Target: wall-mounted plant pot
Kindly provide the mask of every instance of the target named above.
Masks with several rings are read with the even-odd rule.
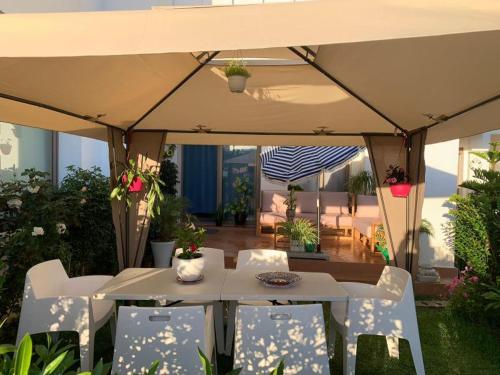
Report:
[[[235,225],[245,225],[247,217],[247,214],[245,213],[240,213],[236,212],[238,213],[234,214],[234,221]]]
[[[394,197],[399,197],[404,198],[408,197],[411,189],[411,184],[409,183],[399,183],[401,184],[396,184],[390,185],[390,189],[393,196]]]
[[[228,77],[228,83],[230,91],[234,93],[241,93],[245,91],[246,85],[247,77],[243,76],[235,75],[233,75]]]
[[[142,179],[136,176],[137,177],[134,177],[128,189],[129,192],[138,192],[142,191],[143,187],[143,183]],[[128,178],[125,174],[122,178],[122,182],[125,186],[126,185],[128,181]]]
[[[0,144],[0,151],[5,155],[9,155],[11,151],[12,147],[13,146],[9,143],[2,143],[4,144]]]

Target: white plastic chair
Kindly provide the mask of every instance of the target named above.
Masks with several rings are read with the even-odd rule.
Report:
[[[117,330],[113,360],[112,374],[143,374],[157,359],[160,363],[157,374],[185,374],[190,375],[205,374],[198,356],[198,347],[202,350],[208,358],[212,357],[214,344],[213,311],[211,306],[206,307],[206,313],[203,306],[150,308],[151,307],[119,307]]]
[[[268,271],[278,271],[289,272],[288,257],[285,251],[269,249],[250,249],[248,250],[239,250],[237,259],[236,270],[245,270],[265,272]],[[246,305],[258,305],[265,306],[271,304],[267,301],[230,301],[228,308],[228,317],[226,339],[226,355],[231,355],[232,343],[234,335],[234,323],[236,308],[238,303]]]
[[[417,374],[425,374],[414,301],[411,275],[405,270],[394,267],[386,266],[377,284],[373,285],[360,283],[345,282],[341,283],[349,295],[349,303],[332,303],[332,311],[333,321],[331,326],[329,342],[331,352],[335,343],[335,331],[339,332],[343,336],[344,374],[355,374],[357,343],[358,337],[363,334],[385,336],[390,357],[399,357],[399,338],[408,339]]]
[[[210,301],[200,300],[198,301],[193,301],[180,303],[178,306],[209,305],[213,305],[215,325],[215,331],[218,353],[224,353],[224,320],[223,301]],[[205,258],[205,267],[215,267],[223,271],[225,268],[225,263],[224,250],[220,249],[203,247],[199,250]],[[182,252],[182,248],[177,248],[174,255],[176,255]],[[162,301],[164,306],[167,301]]]
[[[309,305],[261,306],[238,306],[236,314],[236,325],[234,363],[235,368],[243,367],[241,374],[268,374],[273,368],[277,367],[282,358],[285,363],[285,374],[330,374],[322,304],[311,304]]]
[[[94,340],[96,331],[112,317],[112,335],[114,340],[115,318],[115,306],[114,301],[101,301],[92,299],[93,293],[107,282],[112,279],[112,276],[87,276],[71,278],[68,277],[59,259],[41,263],[33,267],[27,272],[26,277],[19,325],[16,343],[18,344],[26,333],[32,334],[47,332],[76,331],[79,335],[80,357],[80,364],[82,372],[92,370],[93,364]]]

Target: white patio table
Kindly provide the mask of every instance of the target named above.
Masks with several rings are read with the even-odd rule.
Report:
[[[328,273],[304,272],[293,272],[301,276],[301,280],[291,287],[287,288],[274,288],[265,286],[261,281],[257,280],[255,276],[258,272],[254,270],[250,271],[238,270],[227,270],[225,281],[221,293],[221,300],[236,300],[240,301],[251,300],[279,300],[302,301],[347,301],[348,295],[344,288]]]
[[[207,267],[204,271],[204,278],[201,282],[189,284],[182,284],[176,281],[177,274],[175,269],[169,268],[129,268],[124,270],[107,283],[101,288],[94,293],[94,299],[131,300],[156,300],[185,301],[208,300],[219,301],[225,277],[225,271],[221,272],[218,268]]]
[[[204,270],[204,279],[198,283],[188,284],[182,284],[176,281],[176,270],[171,268],[164,269],[154,268],[133,268],[125,269],[93,294],[95,299],[129,300],[157,300],[184,301],[211,300],[215,301],[226,300],[280,300],[303,301],[346,301],[348,297],[347,293],[342,287],[330,274],[311,272],[294,272],[301,276],[301,281],[289,288],[273,288],[264,286],[260,281],[255,278],[257,271],[223,270],[209,267]]]

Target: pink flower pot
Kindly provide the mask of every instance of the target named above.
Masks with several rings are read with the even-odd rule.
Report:
[[[143,183],[142,179],[138,177],[134,177],[131,184],[130,183],[129,189],[128,187],[129,192],[138,192],[142,191],[143,187]],[[125,186],[126,185],[128,181],[128,177],[125,175],[123,176],[122,177],[122,182]]]
[[[411,189],[411,184],[409,183],[400,183],[396,184],[390,185],[390,189],[393,196],[394,197],[400,197],[404,198],[408,197]]]

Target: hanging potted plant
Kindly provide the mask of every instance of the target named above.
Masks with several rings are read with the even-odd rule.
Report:
[[[293,221],[288,221],[282,224],[282,230],[283,234],[289,238],[290,242],[290,250],[295,252],[302,251],[314,252],[315,249],[318,242],[317,230],[313,224],[309,220],[302,218],[298,218]]]
[[[249,205],[251,194],[250,182],[248,176],[246,176],[241,178],[240,177],[236,177],[233,183],[234,190],[236,195],[232,202],[227,205],[226,210],[231,213],[234,217],[234,221],[235,225],[245,225],[247,217]]]
[[[205,230],[202,228],[197,228],[192,221],[188,219],[186,222],[177,229],[176,234],[177,239],[176,242],[178,247],[183,250],[173,258],[172,267],[176,269],[177,275],[180,281],[189,282],[199,281],[203,276],[203,270],[205,266],[205,260],[202,253],[199,250],[203,244],[205,237]]]
[[[160,203],[164,201],[164,196],[161,190],[160,186],[164,184],[159,177],[157,173],[151,169],[147,169],[143,170],[138,166],[134,160],[130,159],[124,169],[118,177],[116,186],[112,191],[109,198],[120,200],[125,199],[128,207],[132,204],[130,193],[138,193],[146,189],[146,199],[148,206],[148,210],[152,217],[160,213]]]
[[[8,139],[2,140],[0,143],[0,151],[5,155],[9,155],[11,151],[12,147],[11,139],[9,137]]]
[[[390,189],[393,197],[400,197],[405,198],[409,195],[411,188],[411,184],[409,183],[409,179],[404,170],[404,169],[397,165],[389,165],[389,167],[386,171],[386,177],[384,183],[390,184]]]
[[[245,89],[247,80],[251,75],[241,60],[235,59],[228,62],[225,66],[224,70],[225,74],[228,79],[228,83],[230,91],[234,93],[242,93]]]

